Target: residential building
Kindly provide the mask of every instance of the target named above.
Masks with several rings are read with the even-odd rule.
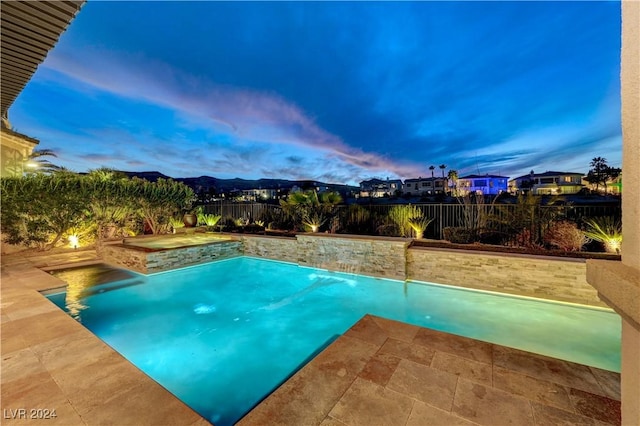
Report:
[[[447,187],[447,178],[438,177],[424,178],[420,177],[416,179],[406,179],[402,188],[402,192],[407,195],[418,196],[435,195],[433,194],[443,193]]]
[[[390,179],[388,178],[385,180],[374,178],[360,182],[360,188],[359,197],[364,197],[379,198],[387,196],[392,196],[397,194],[397,191],[402,191],[402,181],[398,179]]]
[[[536,195],[549,195],[572,194],[578,193],[584,186],[582,183],[583,173],[548,171],[536,174],[533,170],[528,174],[513,179],[509,181],[509,191],[514,194],[523,193],[530,191]]]
[[[277,194],[277,189],[250,189],[248,190],[242,190],[242,194],[241,196],[242,200],[247,201],[262,201],[270,199],[275,199]]]
[[[497,175],[491,175],[488,174],[484,175],[469,175],[458,178],[457,183],[457,188],[459,195],[465,195],[469,193],[473,193],[483,195],[496,195],[507,191],[507,187],[508,177]]]
[[[0,142],[1,148],[0,156],[1,160],[0,176],[4,177],[13,176],[21,176],[25,170],[23,169],[29,165],[28,160],[34,149],[39,142],[38,140],[21,134],[10,129],[10,125],[4,118],[2,121]]]

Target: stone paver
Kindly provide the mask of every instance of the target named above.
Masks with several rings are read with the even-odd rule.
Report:
[[[1,337],[0,401],[3,425],[62,425],[66,426],[103,425],[186,425],[203,426],[211,424],[45,298],[37,291],[64,286],[63,282],[36,267],[63,265],[75,262],[95,262],[96,252],[80,251],[72,253],[29,257],[3,256],[0,299]],[[56,417],[40,418],[51,414],[54,409]]]
[[[595,425],[620,424],[620,409],[619,374],[415,326],[367,315],[328,348],[329,358],[322,353],[309,363],[240,421],[239,426],[267,424],[340,426],[347,425],[402,425],[407,426],[448,425],[567,425],[574,424]],[[335,384],[335,374],[317,374],[319,365],[326,364],[329,359],[336,363],[341,358],[358,360],[343,376],[339,386]],[[357,340],[366,344],[366,351],[356,345]]]

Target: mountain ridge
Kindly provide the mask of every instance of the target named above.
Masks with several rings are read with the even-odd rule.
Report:
[[[208,190],[212,188],[220,192],[225,191],[259,189],[290,189],[296,186],[305,189],[316,187],[325,187],[334,191],[344,192],[353,191],[359,189],[358,187],[344,184],[327,183],[313,180],[294,180],[269,178],[251,179],[236,178],[224,179],[204,175],[197,177],[193,177],[175,178],[156,171],[131,172],[127,171],[119,171],[129,177],[137,177],[151,181],[155,181],[160,178],[165,179],[170,179],[181,182],[195,190]]]

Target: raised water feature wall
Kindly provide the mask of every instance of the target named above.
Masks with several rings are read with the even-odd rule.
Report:
[[[561,258],[546,256],[538,256],[425,248],[412,248],[407,251],[407,279],[426,281],[476,289],[499,292],[599,306],[606,306],[598,297],[597,291],[586,282],[586,263],[584,259]]]
[[[416,280],[519,295],[598,306],[607,306],[598,298],[597,291],[586,282],[586,264],[584,259],[564,258],[457,250],[409,247],[410,240],[398,238],[321,234],[300,234],[293,238],[280,238],[257,236],[243,236],[245,255],[285,261],[332,270],[379,277]]]
[[[102,247],[101,256],[105,262],[113,264],[146,274],[154,273],[212,261],[239,256],[243,254],[243,243],[239,241],[221,241],[208,244],[160,250],[146,250],[139,247],[121,244],[115,245],[106,245]]]
[[[106,262],[144,273],[152,273],[242,255],[278,260],[335,271],[402,280],[409,279],[526,296],[598,306],[606,306],[598,297],[597,291],[586,282],[586,262],[582,259],[565,258],[418,247],[410,247],[411,239],[310,233],[298,235],[294,238],[253,235],[237,235],[235,241],[221,241],[203,245],[151,251],[125,245],[111,245],[102,247],[101,255]]]

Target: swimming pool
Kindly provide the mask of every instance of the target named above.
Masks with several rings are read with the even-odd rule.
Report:
[[[619,372],[620,358],[620,320],[616,314],[608,310],[491,294],[425,283],[410,283],[330,272],[279,262],[246,257],[231,259],[142,277],[141,284],[117,288],[83,298],[81,304],[75,303],[74,316],[84,325],[137,366],[206,418],[218,425],[232,424],[331,341],[367,313]],[[65,292],[47,296],[61,307],[65,307]]]

